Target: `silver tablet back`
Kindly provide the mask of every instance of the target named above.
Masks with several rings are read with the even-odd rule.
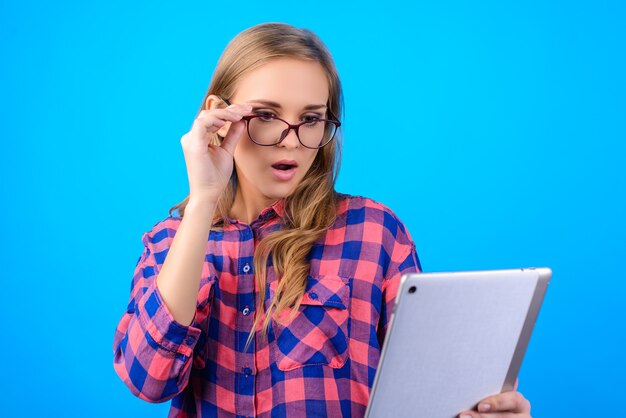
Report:
[[[391,320],[374,381],[366,417],[394,417],[452,418],[465,409],[473,409],[478,402],[490,395],[513,389],[551,274],[549,268],[442,273],[410,273],[402,277]]]

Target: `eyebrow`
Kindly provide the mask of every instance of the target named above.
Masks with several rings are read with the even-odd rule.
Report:
[[[249,102],[258,103],[279,109],[281,109],[282,108],[280,104],[276,102],[265,100],[251,100],[247,102]],[[327,106],[323,104],[311,104],[304,106],[303,110],[309,110],[326,108]]]

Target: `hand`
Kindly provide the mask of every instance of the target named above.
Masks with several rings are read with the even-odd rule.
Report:
[[[233,155],[246,123],[240,119],[252,110],[251,105],[232,105],[224,109],[208,109],[202,110],[194,121],[191,129],[181,139],[188,176],[190,192],[190,199],[196,198],[216,203],[227,185],[232,173],[234,164]],[[227,128],[227,133],[221,145],[209,144],[210,135],[216,133],[228,123],[232,124]]]
[[[531,418],[530,413],[531,404],[521,393],[517,392],[518,380],[516,379],[514,390],[505,392],[500,394],[488,397],[479,402],[478,409],[481,413],[474,411],[465,411],[458,415],[462,418],[466,417],[477,418]],[[483,405],[490,405],[491,408],[488,411],[483,409]]]

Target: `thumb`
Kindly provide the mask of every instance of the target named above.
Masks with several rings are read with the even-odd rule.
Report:
[[[225,149],[229,154],[233,155],[237,144],[238,143],[245,124],[241,119],[240,121],[231,124],[225,137],[223,143],[222,141],[221,147]]]

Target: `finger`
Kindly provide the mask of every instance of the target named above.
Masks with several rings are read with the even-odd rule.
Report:
[[[248,109],[241,107],[243,106],[237,105],[232,105],[227,108],[223,109],[214,109],[211,111],[217,113],[215,114],[229,113],[238,117],[240,117],[248,113]]]
[[[479,412],[496,412],[507,411],[519,413],[522,412],[529,412],[529,404],[522,394],[516,391],[509,391],[489,397],[483,400],[479,403],[477,408]]]
[[[244,123],[240,122],[237,122],[232,124],[229,128],[227,133],[221,145],[221,147],[225,149],[230,155],[234,155],[234,152],[238,141],[244,128]]]
[[[253,106],[248,104],[233,104],[229,106],[226,109],[233,111],[237,113],[242,113],[240,114],[245,115],[251,112],[253,108]]]
[[[251,113],[252,109],[252,105],[237,104],[233,104],[225,108],[207,109],[202,110],[200,113],[217,114],[221,114],[224,112],[229,112],[233,114],[242,116]]]
[[[244,105],[236,104],[224,109],[204,109],[200,111],[193,124],[192,128],[197,125],[200,126],[204,126],[206,132],[214,133],[228,122],[235,122],[241,120],[244,115],[251,113],[252,109],[252,105]],[[218,120],[221,120],[225,123],[215,122]]]
[[[482,418],[482,416],[481,414],[474,411],[465,411],[458,415],[459,418]]]
[[[207,119],[212,120],[217,119],[225,121],[235,122],[241,119],[243,115],[242,113],[233,110],[225,109],[214,109],[210,110],[202,110],[196,119],[198,120]]]
[[[205,133],[216,133],[220,128],[224,126],[227,122],[213,117],[208,116],[201,118],[197,118],[194,122],[190,130],[190,131],[198,133],[193,136],[202,140],[201,142],[205,142],[203,139]]]
[[[474,411],[467,411],[460,414],[460,418],[466,418],[464,417],[471,418],[529,418],[529,415],[524,413],[512,413],[508,412],[496,413],[478,413]]]

